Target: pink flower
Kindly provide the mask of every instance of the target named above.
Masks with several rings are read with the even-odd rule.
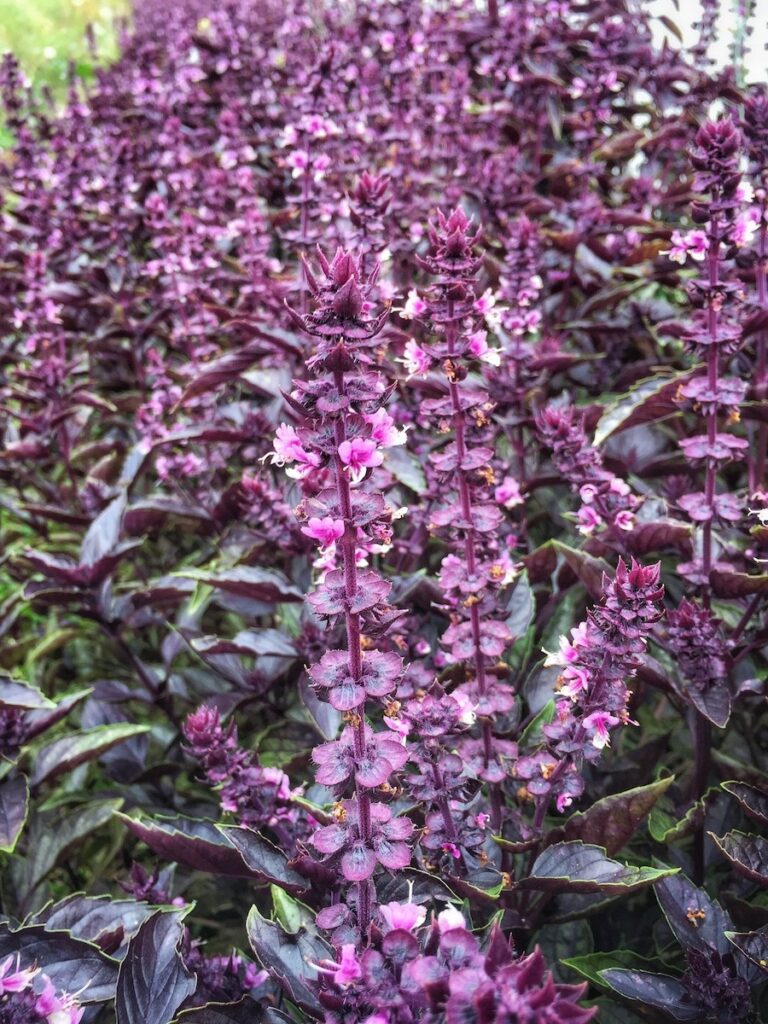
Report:
[[[609,490],[613,493],[623,496],[628,496],[631,492],[629,485],[623,480],[617,477],[613,477],[610,482],[609,486]]]
[[[670,249],[661,251],[661,255],[667,255],[671,261],[684,264],[689,256],[694,259],[700,261],[704,259],[708,250],[708,238],[705,231],[697,229],[685,234],[678,231],[673,231],[671,240],[672,244]]]
[[[587,669],[576,666],[567,666],[561,677],[562,682],[560,688],[560,693],[572,699],[576,699],[580,693],[584,692],[588,688],[590,681],[590,675]]]
[[[409,375],[422,375],[427,373],[431,365],[431,360],[427,352],[411,339],[406,344],[404,350],[404,357],[402,361]]]
[[[484,830],[490,820],[490,816],[484,812],[480,812],[476,817],[476,823],[479,828]]]
[[[578,516],[578,528],[579,532],[585,535],[590,535],[601,523],[600,515],[589,505],[584,505],[579,509]]]
[[[482,316],[486,316],[495,307],[496,301],[496,296],[489,287],[483,294],[483,295],[474,302],[473,307],[475,311]]]
[[[491,365],[500,366],[500,350],[489,347],[487,343],[487,332],[479,329],[468,336],[469,344],[469,351],[474,357]]]
[[[380,906],[380,912],[389,930],[401,929],[406,931],[410,931],[423,923],[426,917],[426,908],[412,903],[403,903],[391,902]]]
[[[319,455],[306,451],[295,429],[290,425],[283,423],[278,426],[273,444],[274,452],[265,457],[276,465],[283,466],[287,463],[297,462],[299,467],[295,470],[288,470],[288,475],[297,478],[302,478],[314,468],[320,465],[321,460]]]
[[[547,656],[544,663],[545,667],[558,666],[568,666],[575,662],[579,657],[579,644],[575,637],[573,642],[570,642],[566,636],[559,637],[559,651],[554,653],[546,652]],[[574,628],[572,635],[577,631]]]
[[[411,319],[422,316],[428,310],[428,305],[426,301],[420,297],[416,291],[412,289],[409,293],[404,306],[400,312],[405,319]]]
[[[557,796],[555,801],[557,810],[559,813],[563,813],[573,802],[573,797],[565,793],[562,793]]]
[[[598,488],[592,484],[585,484],[580,488],[579,493],[582,502],[587,505],[591,504],[598,493]]]
[[[461,710],[457,724],[468,726],[473,725],[477,717],[475,706],[466,694],[455,690],[451,695],[451,699],[458,705]]]
[[[349,468],[351,480],[356,483],[363,479],[367,469],[381,465],[383,461],[383,453],[379,450],[375,441],[361,438],[342,441],[338,449],[339,458],[343,465]]]
[[[442,850],[447,853],[448,853],[455,859],[460,859],[461,853],[458,847],[455,843],[451,842],[446,842],[442,844]]]
[[[582,721],[585,728],[593,733],[591,740],[594,746],[599,749],[602,749],[611,742],[608,730],[610,726],[619,724],[619,718],[607,712],[598,711],[589,715]]]
[[[343,536],[345,529],[343,520],[327,517],[323,518],[311,517],[306,527],[302,527],[302,533],[319,542],[321,548],[327,548]]]
[[[286,162],[291,171],[292,177],[296,178],[308,170],[310,163],[309,153],[303,150],[293,150],[287,157]]]
[[[19,969],[19,955],[10,954],[0,965],[0,994],[21,992],[28,988],[32,979],[38,974],[38,969],[33,968]],[[15,958],[15,970],[10,970]]]
[[[760,214],[758,208],[751,208],[739,214],[736,218],[731,234],[731,238],[735,245],[740,246],[746,246],[751,243],[757,230],[759,222]]]
[[[84,1007],[78,1005],[73,997],[65,994],[58,997],[51,981],[46,976],[43,990],[35,1004],[35,1009],[40,1016],[46,1018],[48,1024],[78,1024],[84,1012]]]
[[[494,496],[497,503],[507,508],[512,508],[523,503],[523,499],[521,495],[519,485],[516,480],[510,476],[506,476],[500,485],[495,488]]]
[[[614,518],[614,523],[619,529],[626,530],[633,530],[635,523],[635,516],[631,511],[627,510],[619,511]]]
[[[362,977],[362,971],[360,963],[356,955],[355,946],[351,943],[342,945],[342,951],[340,963],[333,975],[334,981],[337,985],[344,987],[351,985]]]
[[[437,920],[438,928],[441,934],[454,929],[462,929],[466,928],[466,922],[463,915],[453,906],[449,906],[438,915]]]
[[[387,448],[404,444],[406,440],[406,429],[398,429],[393,418],[388,414],[384,408],[381,408],[374,413],[363,417],[365,421],[371,428],[371,437],[380,447]]]

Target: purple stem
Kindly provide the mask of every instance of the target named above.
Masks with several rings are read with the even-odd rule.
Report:
[[[306,145],[307,166],[302,179],[302,188],[300,226],[302,252],[306,255],[308,251],[310,188],[312,172],[311,142],[309,138]],[[300,260],[300,308],[302,316],[306,316],[308,309],[309,296],[306,272],[303,262]]]
[[[461,468],[467,452],[465,415],[461,407],[459,386],[450,373],[448,381],[453,413],[458,465],[457,472],[458,488],[463,519],[469,524],[464,537],[464,555],[468,571],[471,576],[476,572],[477,560],[471,500],[471,491],[466,471]],[[469,610],[473,648],[473,662],[479,695],[485,696],[487,692],[487,682],[484,656],[481,646],[481,633],[478,603],[472,603]],[[487,769],[492,757],[492,735],[491,722],[486,718],[482,718],[482,733],[484,765]],[[449,357],[453,358],[455,354],[456,333],[452,302],[449,302],[449,322],[447,328],[447,344]],[[501,806],[499,801],[492,798],[492,827],[497,831],[501,823]]]
[[[336,455],[334,462],[336,485],[345,532],[341,540],[341,549],[347,610],[358,589],[356,557],[356,531],[352,521],[352,512],[350,486],[340,459]],[[359,614],[346,610],[345,621],[349,670],[351,678],[359,683],[363,676],[362,667],[361,631]],[[370,796],[365,788],[356,783],[356,798],[358,811],[360,837],[367,849],[372,847],[371,808]],[[358,920],[361,936],[366,937],[371,917],[370,886],[368,880],[358,883]],[[351,723],[353,731],[355,760],[362,764],[365,751],[365,714],[355,714]],[[345,424],[341,419],[334,424],[336,448],[346,439]],[[345,387],[343,370],[334,373],[336,385],[340,394],[344,394]]]
[[[766,481],[765,477],[766,463],[768,456],[768,423],[761,421],[758,427],[757,442],[754,453],[750,459],[750,490],[753,492],[763,488]],[[766,254],[768,226],[765,222],[766,210],[766,202],[761,203],[761,216],[758,240],[758,259],[756,267],[756,279],[758,303],[761,310],[768,310],[768,291],[766,279]],[[759,333],[756,343],[755,396],[757,404],[764,404],[768,395],[768,332],[763,330]]]
[[[703,527],[702,570],[705,578],[703,600],[705,607],[709,607],[710,599],[710,589],[709,578],[712,566],[712,526],[714,514],[714,502],[716,487],[716,468],[712,458],[708,457],[706,466],[705,487],[705,503],[711,513]],[[708,301],[708,322],[709,344],[707,354],[708,386],[716,394],[718,382],[719,356],[717,336],[718,330],[718,310],[711,290]],[[719,253],[720,241],[716,214],[712,219],[708,261],[709,283],[712,290],[717,286],[719,279]],[[710,448],[714,445],[717,433],[717,402],[713,401],[706,416],[708,441]]]

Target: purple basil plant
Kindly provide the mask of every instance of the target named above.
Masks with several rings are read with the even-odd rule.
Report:
[[[588,1020],[740,1022],[767,1020],[768,680],[768,93],[745,62],[759,5],[742,4],[727,67],[714,63],[721,4],[706,0],[689,50],[674,20],[627,0],[273,2],[135,0],[131,19],[116,26],[117,57],[104,63],[90,34],[91,76],[74,66],[57,97],[31,83],[12,54],[0,62],[0,755],[0,1022],[156,1024],[353,1024],[585,1024]]]

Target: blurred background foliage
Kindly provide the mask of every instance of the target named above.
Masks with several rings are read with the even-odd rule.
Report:
[[[86,39],[86,26],[92,24],[99,62],[110,59],[116,52],[116,20],[128,15],[130,0],[0,0],[0,53],[11,50],[18,56],[25,71],[35,84],[50,86],[58,96],[66,89],[69,62],[74,61],[77,74],[86,79],[92,76],[94,60]]]

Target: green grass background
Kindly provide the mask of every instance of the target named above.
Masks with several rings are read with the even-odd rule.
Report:
[[[126,15],[129,10],[129,0],[0,0],[0,54],[11,50],[18,56],[27,75],[38,85],[50,85],[59,95],[65,86],[69,61],[74,60],[79,74],[85,78],[90,78],[93,63],[85,41],[85,29],[89,21],[94,26],[100,63],[115,56],[114,20],[117,16]]]

